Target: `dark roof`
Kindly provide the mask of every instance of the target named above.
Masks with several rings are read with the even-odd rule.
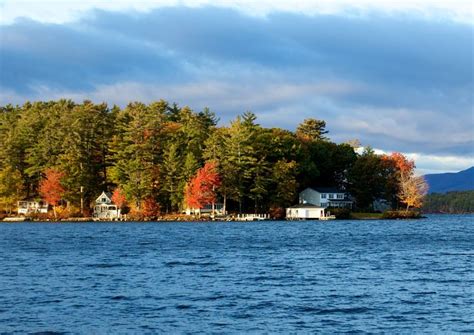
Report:
[[[305,204],[299,204],[289,207],[290,208],[322,208],[322,207],[307,203]]]
[[[345,193],[345,191],[341,190],[336,187],[315,187],[313,189],[321,193]]]

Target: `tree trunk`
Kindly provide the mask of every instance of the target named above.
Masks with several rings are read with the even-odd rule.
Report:
[[[226,203],[227,199],[226,194],[224,194],[223,199],[223,214],[225,215],[227,214],[226,209]]]

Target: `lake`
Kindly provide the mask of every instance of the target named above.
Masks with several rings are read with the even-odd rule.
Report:
[[[413,333],[420,332],[474,332],[474,215],[434,215],[419,221],[236,222],[210,223],[10,223],[0,224],[0,332],[147,333],[193,332],[216,333],[361,332]]]

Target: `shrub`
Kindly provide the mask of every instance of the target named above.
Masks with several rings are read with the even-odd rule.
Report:
[[[335,215],[336,219],[351,219],[351,210],[347,208],[331,208],[327,210],[332,214],[330,215]]]
[[[271,207],[269,210],[269,214],[272,219],[274,219],[279,220],[284,218],[286,214],[285,211],[285,209],[281,207]]]
[[[420,212],[416,211],[406,211],[400,210],[402,211],[387,211],[383,213],[382,218],[383,219],[418,219],[422,218],[422,216]]]

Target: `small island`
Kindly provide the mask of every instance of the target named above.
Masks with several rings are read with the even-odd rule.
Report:
[[[218,117],[207,108],[198,112],[162,100],[148,104],[134,102],[123,108],[85,101],[79,104],[69,100],[27,103],[20,106],[7,105],[0,108],[0,155],[5,158],[0,162],[0,201],[4,217],[21,217],[34,220],[128,220],[132,221],[221,219],[226,220],[368,218],[417,218],[428,186],[423,178],[415,175],[415,163],[399,153],[377,154],[369,147],[362,148],[357,139],[335,144],[329,137],[325,121],[313,118],[304,119],[295,131],[278,128],[265,128],[258,124],[254,113],[247,112],[237,117],[227,125],[218,125]]]

